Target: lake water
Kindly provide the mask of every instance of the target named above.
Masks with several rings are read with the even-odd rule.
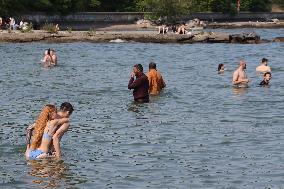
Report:
[[[0,43],[1,64],[0,81],[0,188],[157,188],[161,189],[168,188],[200,188],[204,189],[225,188],[284,188],[284,163],[284,114],[284,43],[268,43],[256,45],[222,44],[168,44],[110,43],[106,44],[88,43],[64,43],[60,44],[32,43],[16,44]],[[32,162],[27,162],[24,157],[25,145],[25,128],[36,119],[42,107],[49,102],[59,104],[65,101],[71,102],[75,108],[71,121],[71,127],[62,140],[63,157],[61,161],[47,160]],[[156,62],[167,83],[167,87],[161,95],[151,98],[151,103],[138,105],[133,102],[132,92],[126,89],[133,64],[141,63],[147,71],[147,64],[152,60]],[[234,89],[231,85],[232,73],[241,58],[247,61],[247,74],[251,80],[250,87],[246,89]],[[255,73],[255,68],[263,57],[268,58],[273,72],[270,88],[257,87],[261,80]],[[44,49],[50,47],[56,49],[59,57],[59,67],[45,70],[39,63]],[[272,35],[279,36],[282,30],[255,30],[268,38]],[[225,63],[227,70],[223,75],[218,75],[216,71],[218,63]]]

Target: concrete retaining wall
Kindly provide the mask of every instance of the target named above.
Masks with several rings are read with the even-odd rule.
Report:
[[[144,13],[134,12],[83,12],[65,16],[53,15],[53,16],[40,13],[36,13],[21,16],[22,19],[32,21],[37,23],[52,22],[109,22],[114,23],[118,22],[123,23],[127,23],[127,22],[131,23],[139,19],[144,18]],[[202,20],[206,20],[211,21],[211,20],[218,21],[222,20],[225,21],[237,21],[244,20],[242,21],[263,20],[268,20],[273,18],[284,19],[284,13],[247,13],[243,12],[231,17],[229,14],[215,13],[196,13],[189,15],[184,18],[191,19],[198,18]]]
[[[26,21],[32,22],[37,30],[39,28],[45,23],[58,23],[62,29],[66,29],[67,27],[71,27],[76,30],[87,30],[91,28],[100,23],[104,24],[121,23],[133,23],[138,20],[144,18],[144,13],[136,12],[82,12],[74,14],[65,16],[53,15],[47,15],[43,13],[34,13],[20,16],[19,19]],[[269,20],[273,18],[276,18],[284,20],[284,13],[240,13],[234,16],[230,16],[229,14],[215,13],[195,13],[185,17],[184,20],[188,20],[198,18],[202,20],[213,21],[265,21]]]

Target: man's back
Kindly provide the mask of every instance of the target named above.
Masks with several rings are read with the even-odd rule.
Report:
[[[153,95],[157,95],[165,86],[165,83],[163,79],[161,74],[156,70],[154,69],[152,69],[148,72],[147,77],[148,75],[149,85],[149,93]]]
[[[263,65],[261,65],[257,67],[256,70],[258,72],[264,72],[262,73],[267,72],[271,72],[271,68],[269,66]]]

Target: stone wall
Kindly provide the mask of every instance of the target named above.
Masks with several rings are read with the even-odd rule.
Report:
[[[32,22],[37,29],[45,23],[58,23],[62,29],[67,27],[71,27],[76,30],[87,30],[99,24],[127,23],[133,23],[138,20],[144,18],[144,13],[134,12],[83,12],[64,16],[54,15],[47,15],[43,13],[36,13],[24,15],[20,16],[18,19],[26,21]],[[229,14],[215,13],[197,13],[186,16],[183,20],[188,20],[198,18],[202,20],[213,21],[257,21],[255,20],[262,21],[267,21],[273,18],[276,18],[284,20],[284,13],[246,13],[244,12],[234,16],[230,16]]]

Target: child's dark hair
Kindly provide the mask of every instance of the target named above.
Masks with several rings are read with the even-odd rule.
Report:
[[[267,62],[268,62],[268,59],[264,58],[262,59],[262,63]]]
[[[272,75],[271,72],[265,72],[264,74],[264,78],[268,73],[270,76]]]
[[[221,63],[221,64],[218,65],[218,71],[220,71],[222,67],[223,66],[225,65]]]
[[[73,106],[68,102],[63,102],[65,103],[62,103],[60,107],[60,111],[69,111],[69,115],[71,115],[74,110]]]

